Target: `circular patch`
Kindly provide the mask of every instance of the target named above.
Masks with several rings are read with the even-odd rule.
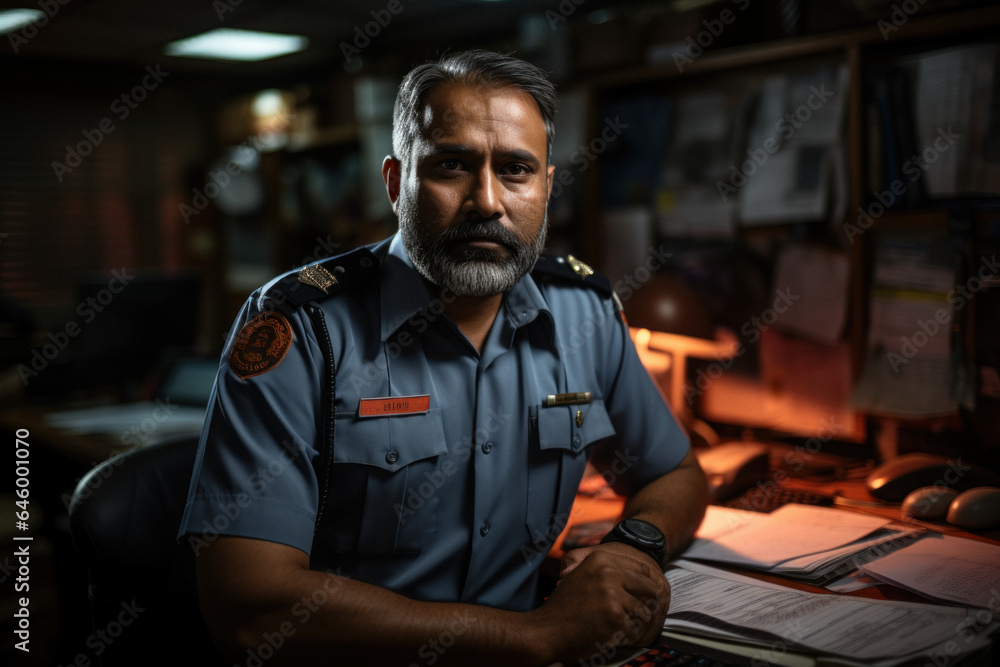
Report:
[[[263,313],[244,325],[237,337],[230,355],[230,365],[237,374],[244,379],[265,373],[280,363],[291,345],[292,335],[290,324],[280,313]]]

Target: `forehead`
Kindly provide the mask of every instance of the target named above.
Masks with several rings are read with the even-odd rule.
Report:
[[[422,139],[431,144],[450,143],[458,139],[502,139],[507,142],[515,142],[544,156],[547,142],[544,120],[536,102],[528,92],[512,87],[497,88],[450,82],[434,87],[427,95],[419,117]]]

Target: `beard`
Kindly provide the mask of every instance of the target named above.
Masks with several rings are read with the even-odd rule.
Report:
[[[402,242],[415,268],[428,281],[459,296],[488,297],[508,291],[532,269],[545,246],[547,229],[547,208],[538,232],[530,242],[525,242],[495,219],[473,218],[448,227],[440,233],[433,232],[419,222],[417,207],[408,201],[400,200],[398,208],[399,228]],[[474,240],[488,240],[501,245],[506,251],[469,246],[464,243]]]

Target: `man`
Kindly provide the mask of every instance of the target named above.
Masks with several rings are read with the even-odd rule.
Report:
[[[685,438],[639,362],[607,286],[580,264],[537,259],[545,243],[546,207],[554,172],[550,159],[555,90],[539,70],[517,59],[475,50],[415,68],[401,84],[394,113],[393,154],[381,170],[401,230],[394,238],[279,278],[253,295],[234,326],[218,377],[181,532],[196,550],[200,597],[207,622],[221,649],[235,660],[268,659],[270,664],[455,664],[540,665],[584,659],[613,644],[645,645],[657,637],[670,599],[662,564],[687,543],[705,511],[705,483]],[[538,601],[538,568],[566,520],[588,456],[629,499],[624,516],[633,518],[600,545],[567,553],[554,593]]]

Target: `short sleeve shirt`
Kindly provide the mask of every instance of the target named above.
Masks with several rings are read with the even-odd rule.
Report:
[[[312,303],[321,311],[336,368],[334,409],[323,411],[330,386],[321,341],[303,307],[279,316],[292,339],[280,360],[258,374],[234,371],[230,350],[243,327],[267,310],[266,287],[252,295],[232,327],[211,399],[180,532],[195,546],[222,534],[284,543],[308,553],[333,553],[331,562],[314,564],[418,599],[460,601],[524,611],[535,605],[540,564],[567,521],[588,458],[600,448],[606,476],[617,488],[636,488],[674,469],[687,452],[688,442],[641,363],[611,299],[578,282],[525,277],[507,293],[480,352],[444,313],[446,295],[436,296],[413,267],[397,235],[369,281]],[[333,458],[328,474],[320,466],[322,442],[331,429],[334,435]],[[548,395],[590,392],[589,400],[547,406]],[[322,488],[324,511],[331,513],[326,529],[313,536]],[[376,414],[364,417],[362,406],[374,406]]]

